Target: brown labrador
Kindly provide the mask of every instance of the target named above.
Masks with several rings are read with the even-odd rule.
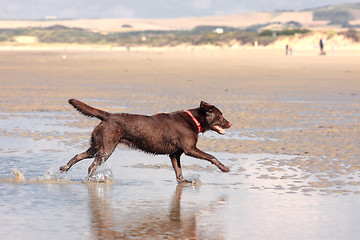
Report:
[[[94,173],[97,168],[108,159],[114,150],[118,143],[122,143],[145,152],[153,154],[162,154],[169,155],[176,174],[176,178],[178,182],[184,181],[181,169],[180,157],[183,153],[192,157],[206,160],[217,166],[222,172],[228,172],[229,168],[224,165],[213,156],[200,150],[196,146],[199,133],[212,130],[220,134],[225,134],[224,129],[230,128],[231,123],[226,120],[219,109],[214,106],[202,101],[199,107],[185,111],[179,111],[168,113],[161,113],[150,116],[124,113],[110,113],[90,106],[76,99],[70,99],[69,103],[80,112],[85,115],[91,117],[96,117],[101,120],[100,124],[96,126],[92,133],[91,140],[91,145],[88,150],[75,156],[65,165],[60,168],[62,172],[67,171],[76,163],[87,158],[95,158],[88,170],[89,177]]]

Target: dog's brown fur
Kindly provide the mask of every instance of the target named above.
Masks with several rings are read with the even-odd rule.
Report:
[[[199,131],[195,122],[187,112],[183,111],[178,111],[170,113],[161,113],[150,116],[124,113],[111,113],[91,107],[80,101],[75,99],[70,99],[69,103],[80,112],[87,116],[99,118],[101,121],[99,125],[95,127],[91,137],[91,145],[88,150],[75,156],[64,166],[59,169],[63,172],[67,171],[76,163],[87,158],[95,158],[88,170],[89,177],[93,174],[97,168],[108,159],[114,150],[118,143],[123,143],[131,147],[153,154],[164,154],[169,155],[176,174],[176,178],[178,182],[183,181],[180,160],[180,156],[184,153],[189,156],[206,160],[217,166],[222,172],[228,172],[229,168],[220,163],[215,157],[200,150],[196,146]],[[201,101],[200,107],[188,110],[201,125],[201,133],[212,129],[220,134],[224,134],[223,128],[228,129],[232,124],[226,120],[218,108],[205,102]]]

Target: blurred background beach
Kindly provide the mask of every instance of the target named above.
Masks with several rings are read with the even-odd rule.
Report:
[[[184,1],[182,5],[161,1],[151,4],[144,1],[133,1],[122,5],[113,1],[65,3],[48,3],[36,1],[30,6],[17,1],[7,1],[0,13],[0,157],[2,164],[0,171],[0,238],[9,239],[177,239],[359,239],[360,207],[360,152],[359,148],[360,122],[360,3],[353,1],[300,1],[273,3],[266,1],[250,1],[240,5],[233,1]],[[113,179],[111,184],[83,183],[90,161],[84,160],[66,174],[59,174],[58,169],[76,154],[87,149],[91,132],[99,120],[86,118],[75,111],[66,101],[70,98],[76,98],[107,111],[152,114],[194,108],[203,100],[216,105],[233,125],[224,136],[209,132],[199,136],[198,147],[216,156],[230,168],[230,173],[223,173],[201,160],[183,156],[184,176],[195,181],[195,186],[177,185],[170,161],[167,156],[151,156],[120,146],[97,174]],[[320,38],[324,41],[323,53],[320,46]]]

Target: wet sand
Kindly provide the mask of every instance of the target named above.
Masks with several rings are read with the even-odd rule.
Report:
[[[0,56],[1,83],[0,108],[0,156],[7,164],[0,170],[1,188],[11,193],[13,188],[20,189],[15,198],[43,187],[6,185],[13,177],[11,168],[20,169],[26,179],[38,179],[46,186],[50,186],[53,174],[43,174],[49,170],[55,171],[74,155],[87,148],[91,130],[99,121],[79,115],[66,101],[70,98],[77,98],[97,107],[110,111],[149,114],[194,108],[203,100],[217,105],[233,125],[223,137],[209,132],[200,137],[198,147],[213,154],[232,169],[229,174],[223,174],[206,162],[189,158],[183,160],[184,175],[198,174],[202,184],[194,190],[176,188],[175,177],[168,159],[134,153],[122,147],[107,161],[116,181],[109,187],[78,184],[65,187],[69,192],[61,187],[51,187],[51,196],[74,194],[79,191],[83,199],[77,201],[88,202],[93,223],[85,236],[96,239],[106,236],[134,238],[147,236],[151,238],[170,239],[181,231],[183,238],[195,239],[196,233],[201,235],[200,239],[238,239],[238,237],[283,239],[300,237],[327,238],[334,232],[328,230],[339,224],[337,219],[322,224],[309,217],[314,208],[326,217],[333,216],[329,209],[339,209],[342,223],[350,220],[355,226],[359,219],[351,213],[359,210],[356,204],[360,191],[359,133],[360,129],[360,70],[359,53],[343,51],[331,52],[325,57],[318,56],[316,51],[299,52],[288,58],[280,50],[220,49],[178,49],[119,51],[73,51],[65,50],[1,51]],[[61,183],[82,181],[90,162],[86,161],[74,167]],[[261,222],[265,229],[260,233],[230,210],[235,209],[253,224]],[[149,217],[164,210],[161,206],[175,202],[166,214],[160,214],[156,220]],[[356,239],[347,229],[343,229],[335,236]],[[297,231],[293,226],[304,224],[313,231]],[[130,218],[130,231],[122,231],[126,226],[124,219]],[[168,226],[168,220],[177,217],[178,224]],[[239,231],[235,225],[229,223],[237,221],[246,232]],[[206,223],[221,230],[206,231]],[[183,190],[186,198],[176,208]],[[3,236],[20,237],[6,230]],[[349,202],[349,208],[345,210],[339,206]],[[259,210],[262,206],[266,209],[263,217]],[[21,209],[11,215],[15,217],[21,214]],[[4,208],[1,215],[7,214],[9,209]],[[11,201],[3,196],[0,202]],[[64,223],[63,229],[73,229]],[[179,215],[180,208],[187,213]],[[291,218],[300,215],[300,221]],[[270,212],[271,207],[279,213]],[[151,225],[156,230],[150,233]],[[112,215],[113,210],[120,216]],[[145,221],[144,216],[153,220]],[[128,203],[138,198],[138,202]],[[222,215],[220,223],[216,219]],[[8,229],[16,228],[16,223]]]
[[[61,119],[61,112],[74,112],[67,102],[68,98],[77,98],[104,109],[115,112],[128,112],[146,114],[171,111],[196,107],[202,99],[220,107],[226,116],[233,124],[228,138],[218,141],[203,138],[200,142],[200,147],[211,151],[226,151],[234,153],[264,153],[305,155],[307,159],[304,167],[313,167],[313,162],[319,159],[335,160],[341,162],[346,161],[355,166],[359,155],[358,140],[359,133],[360,67],[359,56],[339,52],[331,56],[321,57],[310,51],[306,56],[284,57],[280,51],[264,50],[184,50],[121,52],[111,51],[79,52],[53,51],[19,52],[3,51],[0,56],[1,78],[1,96],[0,111],[4,113],[47,112],[58,112]],[[90,121],[85,118],[80,122],[72,122],[68,125],[93,126],[96,121]],[[336,167],[337,163],[331,163],[331,167]],[[75,111],[72,117],[78,117]],[[339,168],[345,171],[350,169]]]

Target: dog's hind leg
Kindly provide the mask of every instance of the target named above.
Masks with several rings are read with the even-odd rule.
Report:
[[[65,165],[60,168],[60,171],[63,172],[68,171],[73,165],[82,160],[87,158],[91,158],[94,156],[91,153],[91,149],[88,150],[82,153],[76,155]]]
[[[114,150],[116,146],[117,145],[115,145],[111,152],[100,153],[102,152],[100,150],[100,152],[96,154],[95,159],[91,165],[89,166],[88,171],[88,177],[91,177],[99,166],[107,160],[110,156]]]
[[[119,135],[114,137],[115,138],[106,138],[101,141],[102,145],[101,149],[94,155],[95,157],[95,159],[88,169],[88,177],[91,177],[98,167],[108,159],[111,155],[115,149],[117,145],[120,138],[120,133]]]

